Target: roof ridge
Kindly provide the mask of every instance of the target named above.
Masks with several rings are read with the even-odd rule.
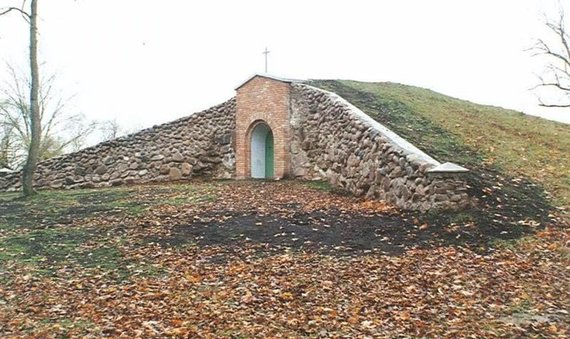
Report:
[[[260,76],[258,77],[262,77],[279,81],[287,83],[294,83],[303,82],[307,80],[294,79],[286,78],[273,75],[266,73],[254,73],[254,74],[250,76],[244,81],[239,84],[235,89],[236,90],[237,90],[242,87],[254,78]]]

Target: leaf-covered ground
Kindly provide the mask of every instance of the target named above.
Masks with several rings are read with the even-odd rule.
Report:
[[[451,337],[565,337],[570,329],[570,235],[567,227],[556,215],[533,219],[516,209],[499,216],[476,216],[491,211],[483,203],[481,209],[466,212],[424,215],[404,214],[385,204],[345,196],[320,183],[274,182],[252,182],[248,181],[139,186],[96,190],[43,192],[33,200],[14,200],[7,196],[0,196],[0,337],[98,337],[102,336],[149,337]],[[506,199],[500,186],[488,187],[490,198]]]

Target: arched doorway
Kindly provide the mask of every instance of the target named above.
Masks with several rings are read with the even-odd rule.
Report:
[[[273,134],[270,127],[264,123],[258,123],[254,128],[251,134],[251,178],[274,178],[274,145]]]

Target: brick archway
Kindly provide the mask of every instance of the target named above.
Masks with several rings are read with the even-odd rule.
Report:
[[[267,125],[272,132],[274,148],[274,178],[283,178],[289,176],[289,148],[290,125],[289,119],[290,99],[290,83],[265,76],[258,76],[253,77],[237,88],[236,103],[236,128],[235,143],[236,157],[236,178],[252,178],[251,165],[251,133],[258,124],[263,123]]]
[[[274,146],[275,142],[272,127],[265,121],[260,119],[253,122],[249,127],[246,134],[246,155],[245,159],[246,167],[246,176],[254,178],[272,178],[275,176],[274,167],[275,160],[274,153]],[[271,151],[270,159],[268,159],[269,155],[266,152]],[[270,136],[270,145],[267,143]]]

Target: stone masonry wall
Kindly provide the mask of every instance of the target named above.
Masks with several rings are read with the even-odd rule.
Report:
[[[470,203],[466,190],[466,183],[459,167],[451,164],[452,171],[442,169],[451,167],[441,164],[389,130],[337,95],[333,93],[302,84],[293,84],[291,94],[291,120],[292,136],[290,146],[292,176],[305,179],[326,179],[333,185],[344,189],[358,196],[365,195],[369,198],[384,199],[404,209],[425,210],[434,208],[455,209],[464,207]]]
[[[235,170],[235,154],[232,145],[232,134],[235,128],[235,98],[206,110],[175,121],[157,126],[123,137],[96,145],[77,152],[50,159],[39,163],[34,179],[34,185],[38,188],[86,188],[116,186],[125,184],[170,181],[189,179],[194,176],[208,176],[218,178],[231,178]],[[20,189],[20,172],[0,177],[0,190],[14,191]]]
[[[300,83],[280,81],[266,77],[255,77],[238,88],[238,97],[217,106],[175,121],[154,127],[73,153],[40,162],[33,181],[37,188],[86,188],[116,186],[125,184],[185,180],[198,176],[217,178],[249,177],[250,129],[259,121],[264,121],[273,129],[275,144],[275,173],[277,178],[288,177],[307,179],[326,179],[333,185],[344,189],[357,196],[387,200],[404,209],[420,210],[439,209],[458,209],[470,204],[465,177],[466,169],[449,163],[443,165],[368,116],[336,94]],[[0,191],[20,190],[20,172],[0,177]]]

